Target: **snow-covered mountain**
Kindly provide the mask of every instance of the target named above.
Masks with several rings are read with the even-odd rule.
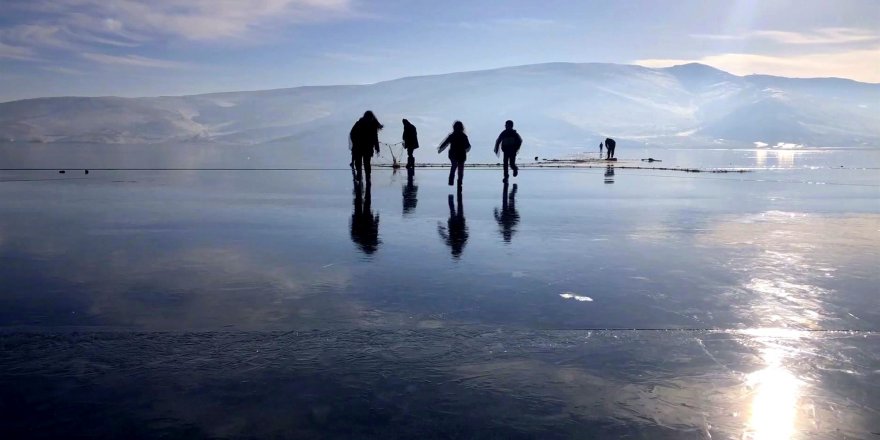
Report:
[[[372,109],[386,126],[380,138],[388,143],[399,142],[402,117],[417,125],[423,146],[438,144],[456,118],[463,121],[474,145],[491,145],[506,119],[513,119],[530,149],[558,154],[590,149],[607,135],[625,143],[660,146],[679,145],[706,146],[712,145],[751,146],[755,141],[773,145],[781,142],[821,147],[880,146],[880,85],[833,78],[797,79],[757,75],[739,77],[698,63],[657,69],[631,65],[551,63],[461,73],[405,78],[368,85],[311,87],[156,98],[74,97],[33,99],[0,103],[0,138],[9,141],[123,143],[162,143],[193,140],[242,144],[283,143],[304,149],[330,149],[344,155],[349,127],[366,109]]]

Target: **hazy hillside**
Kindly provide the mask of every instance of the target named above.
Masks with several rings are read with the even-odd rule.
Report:
[[[611,135],[626,145],[746,146],[758,141],[773,145],[780,142],[833,147],[880,146],[880,84],[867,84],[838,79],[795,79],[755,75],[740,77],[697,63],[658,70],[631,65],[552,63],[473,72],[406,78],[363,86],[300,87],[288,89],[155,98],[49,98],[0,103],[0,138],[9,141],[126,143],[161,143],[196,140],[242,144],[283,143],[300,150],[330,151],[333,157],[345,157],[348,128],[367,109],[372,109],[386,125],[381,137],[385,142],[398,142],[402,128],[399,120],[405,116],[418,126],[422,146],[436,145],[448,131],[453,119],[463,120],[476,148],[476,158],[489,159],[491,144],[506,119],[514,119],[530,151],[537,155],[558,155],[587,149],[591,152],[602,138]]]

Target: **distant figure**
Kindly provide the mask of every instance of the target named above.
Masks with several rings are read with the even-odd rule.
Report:
[[[378,132],[384,127],[376,118],[372,111],[366,111],[363,116],[355,123],[350,132],[351,152],[352,156],[353,170],[356,170],[356,179],[360,181],[362,173],[362,168],[365,173],[367,182],[370,181],[371,168],[370,163],[374,150],[377,155],[380,151],[379,147]]]
[[[599,147],[599,154],[600,160],[603,155],[603,142],[600,142]]]
[[[615,174],[613,165],[607,165],[606,170],[604,176],[604,183],[607,184],[613,184],[614,182],[614,176]]]
[[[614,158],[614,156],[616,144],[615,140],[614,140],[610,138],[606,138],[604,142],[607,151],[607,155],[606,159],[610,159]]]
[[[522,139],[518,133],[513,129],[514,123],[510,120],[505,121],[505,129],[499,135],[495,143],[494,151],[497,157],[499,150],[499,145],[503,155],[503,165],[504,175],[503,182],[508,182],[508,167],[512,168],[514,177],[518,176],[518,168],[515,163],[516,155],[520,148],[522,143]]]
[[[500,228],[501,234],[503,239],[506,243],[510,242],[516,227],[520,220],[520,216],[515,206],[515,198],[517,190],[517,184],[513,184],[512,192],[508,195],[508,185],[506,182],[503,186],[502,206],[500,212],[496,207],[494,211],[494,216]]]
[[[406,119],[402,120],[404,127],[402,137],[403,143],[408,155],[406,168],[414,168],[415,160],[413,154],[414,150],[419,148],[417,128]]]
[[[418,186],[414,184],[414,167],[407,167],[407,182],[402,189],[403,209],[403,213],[405,216],[414,211],[417,205],[417,200]]]
[[[440,236],[450,248],[453,258],[456,259],[460,258],[468,238],[468,230],[464,216],[462,195],[460,191],[457,195],[458,199],[457,210],[453,202],[453,194],[448,195],[448,204],[450,213],[446,228],[442,224],[438,224],[438,232]]]
[[[449,146],[449,151],[448,155],[451,165],[448,183],[452,187],[456,170],[458,170],[458,190],[460,191],[462,186],[464,167],[466,161],[466,157],[471,148],[468,137],[465,133],[463,123],[459,121],[455,121],[453,125],[453,132],[442,142],[438,148],[438,153],[442,153]]]
[[[354,186],[354,196],[353,211],[350,222],[350,232],[352,241],[366,254],[373,254],[378,248],[380,241],[378,237],[379,225],[379,215],[372,212],[371,207],[371,185],[367,183],[365,196],[363,193],[364,186],[356,182]]]

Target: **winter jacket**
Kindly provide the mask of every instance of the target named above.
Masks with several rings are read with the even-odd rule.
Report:
[[[410,123],[408,124],[404,124],[404,129],[402,139],[404,143],[405,148],[409,150],[413,150],[419,148],[419,146],[416,127]]]
[[[444,140],[440,147],[444,148],[449,145],[449,151],[448,156],[450,160],[465,162],[467,154],[471,147],[467,135],[463,132],[453,132]]]
[[[378,132],[379,128],[369,121],[362,118],[355,123],[350,132],[350,136],[352,151],[352,155],[372,156],[374,149],[378,154],[379,148]]]
[[[511,153],[515,154],[520,148],[522,144],[522,139],[515,129],[504,129],[499,135],[496,141],[494,150],[497,154],[500,145],[501,149],[504,153],[511,154]]]

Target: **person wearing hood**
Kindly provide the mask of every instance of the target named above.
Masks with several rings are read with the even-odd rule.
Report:
[[[378,133],[383,127],[372,111],[366,111],[363,116],[354,124],[350,132],[350,143],[353,167],[356,169],[356,176],[357,180],[361,180],[362,168],[366,176],[366,180],[369,184],[371,171],[370,161],[374,151],[378,155],[380,151],[379,146]]]
[[[408,155],[406,168],[410,169],[414,168],[415,162],[414,156],[413,154],[414,150],[419,148],[417,130],[415,126],[406,119],[402,120],[404,127],[402,137],[403,145],[406,150]]]
[[[503,163],[504,175],[503,182],[507,183],[509,175],[508,172],[508,167],[512,169],[514,178],[518,175],[518,168],[515,163],[515,159],[522,143],[522,139],[515,129],[513,129],[514,124],[512,120],[507,120],[505,124],[505,129],[499,135],[495,143],[494,152],[497,156],[499,153],[499,147],[503,154]]]

